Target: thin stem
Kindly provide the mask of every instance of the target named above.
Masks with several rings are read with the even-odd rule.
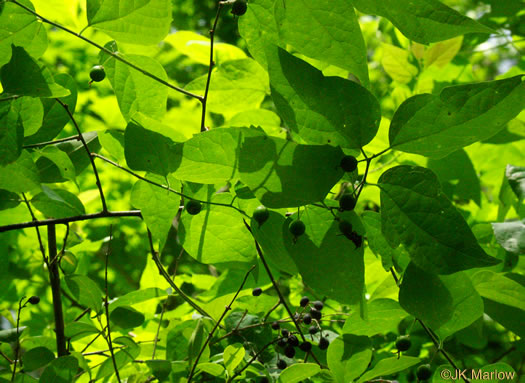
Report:
[[[130,211],[120,211],[112,212],[110,211],[76,216],[56,219],[35,220],[28,222],[0,226],[0,232],[5,232],[9,231],[22,229],[26,228],[46,226],[52,224],[63,224],[80,221],[85,221],[100,218],[125,217],[142,217],[140,210],[134,210]]]
[[[59,143],[73,141],[79,141],[80,139],[81,138],[77,135],[69,137],[67,137],[66,138],[49,141],[38,143],[26,145],[23,146],[24,149],[37,148],[50,145],[54,145]]]
[[[264,324],[268,319],[272,312],[276,310],[279,306],[281,304],[281,300],[279,299],[265,315],[263,319]]]
[[[366,160],[366,166],[362,181],[358,187],[359,189],[356,196],[356,201],[358,200],[361,193],[366,183],[366,179],[368,175],[369,170],[372,159],[367,157],[366,154],[362,148],[361,147],[361,151]]]
[[[150,231],[148,228],[148,236],[152,257],[158,269],[161,276],[169,283],[173,290],[177,292],[181,298],[202,315],[211,318],[213,321],[213,317],[198,305],[179,288],[170,277],[161,262],[159,258],[157,253],[154,248],[152,236]]]
[[[60,278],[58,266],[58,262],[56,262],[57,255],[56,228],[54,224],[50,224],[48,227],[48,243],[49,265],[48,269],[53,300],[53,304],[55,323],[55,329],[58,357],[67,355],[66,339],[64,329],[64,319],[62,305],[60,282]]]
[[[106,251],[105,264],[105,294],[104,301],[105,309],[107,324],[106,326],[107,330],[107,338],[106,338],[111,355],[113,365],[118,382],[120,383],[121,381],[118,368],[116,361],[112,343],[109,313],[108,290],[108,264],[109,256],[111,251],[112,231],[112,224],[110,227],[109,243]]]
[[[157,344],[159,340],[159,336],[163,318],[167,304],[168,300],[166,299],[163,304],[160,317],[159,320],[159,325],[158,325],[154,340],[152,358],[153,361],[155,358],[157,348]]]
[[[210,58],[207,78],[204,95],[201,101],[202,103],[201,131],[201,132],[206,131],[205,121],[206,119],[206,109],[211,78],[213,68],[215,64],[214,59],[214,41],[215,33],[217,26],[221,10],[223,5],[222,2],[219,2],[215,19],[212,29],[210,31]]]
[[[270,269],[259,246],[258,241],[254,238],[255,244],[257,252],[274,287],[279,297],[280,301],[284,306],[295,326],[303,341],[306,342],[306,339],[297,322],[283,295],[280,290],[276,281],[272,274]],[[253,235],[253,233],[250,227],[244,219],[243,221],[249,232]]]
[[[115,59],[125,64],[158,82],[174,90],[196,99],[202,100],[202,96],[197,95],[171,84],[166,81],[143,69],[126,60],[117,53],[115,53],[89,39],[63,26],[45,18],[16,0],[8,0],[24,9],[38,18],[43,22],[53,26],[77,37],[94,46],[98,49],[109,55]]]
[[[284,338],[280,337],[275,339],[268,343],[264,346],[249,360],[245,366],[244,366],[231,377],[228,381],[229,382],[233,381],[236,377],[242,374],[264,351],[270,346],[275,343]]]
[[[240,292],[243,288],[245,284],[250,273],[256,268],[254,264],[247,272],[242,282],[230,303],[228,306],[226,306],[221,316],[211,331],[208,335],[204,344],[200,350],[198,355],[193,363],[192,368],[188,377],[188,383],[191,383],[195,372],[196,367],[201,356],[205,349],[208,345],[214,333],[218,329],[219,325],[222,320],[226,315],[237,298]]]
[[[26,304],[22,305],[22,302],[25,298],[25,296],[20,299],[19,303],[17,316],[16,331],[16,342],[14,360],[14,365],[11,380],[11,382],[14,382],[16,371],[19,353],[20,345],[19,337],[20,335],[19,331],[20,325],[20,319],[22,308],[26,306],[24,305]]]
[[[47,265],[48,263],[48,258],[47,258],[42,239],[39,228],[35,226],[36,231],[39,245],[43,258],[45,264]],[[29,202],[24,193],[22,193],[22,196],[32,218],[32,223],[37,222],[38,222]],[[0,226],[0,232],[2,232],[1,228]]]
[[[70,119],[75,127],[79,137],[86,152],[89,158],[94,174],[96,178],[96,184],[98,188],[101,200],[103,213],[104,212],[108,211],[105,198],[99,176],[95,163],[90,150],[83,136],[79,126],[70,110],[68,105],[61,101],[59,98],[54,99],[64,108]]]
[[[158,187],[185,198],[199,202],[204,204],[227,207],[232,208],[240,213],[245,217],[250,218],[244,211],[236,207],[229,204],[201,200],[188,196],[169,187],[150,180],[122,166],[107,158],[96,153],[92,153],[92,156],[100,159],[116,167],[141,180],[150,184]]]
[[[1,356],[10,364],[14,364],[14,361],[9,358],[1,349],[0,351],[0,356]]]

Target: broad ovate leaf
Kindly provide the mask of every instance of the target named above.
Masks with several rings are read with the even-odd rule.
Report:
[[[381,225],[383,234],[392,247],[396,247],[402,243],[413,262],[419,267],[430,273],[449,274],[472,268],[492,266],[501,262],[489,256],[479,245],[466,221],[442,192],[439,182],[434,173],[426,168],[404,165],[392,168],[383,173],[379,179],[381,203]]]

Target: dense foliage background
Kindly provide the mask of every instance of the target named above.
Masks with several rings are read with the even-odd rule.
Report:
[[[0,382],[87,382],[91,381],[164,382],[208,381],[351,382],[415,382],[418,366],[430,364],[431,381],[520,380],[525,359],[525,205],[525,117],[524,6],[521,0],[250,0],[244,16],[231,15],[231,2],[176,0],[0,0]],[[340,167],[343,156],[356,156],[358,169],[347,173]],[[271,210],[262,225],[251,216],[261,203]],[[90,69],[97,64],[104,67],[106,79],[90,82]],[[305,224],[305,234],[293,236],[288,226],[299,219]],[[398,354],[399,336],[409,336],[410,348]],[[200,202],[202,209],[197,215],[184,208],[191,200]],[[356,207],[340,208],[344,199],[357,199]],[[467,370],[455,380],[442,371]],[[323,302],[321,313],[312,310],[314,300]],[[507,372],[511,375],[482,375],[478,372]],[[299,303],[304,295],[311,300],[304,308]]]

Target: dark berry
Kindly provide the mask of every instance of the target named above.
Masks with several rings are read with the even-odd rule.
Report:
[[[423,364],[425,365],[421,365],[417,368],[416,375],[419,381],[420,380],[427,380],[432,376],[432,372],[431,368],[429,364]]]
[[[311,351],[312,347],[312,344],[310,342],[306,341],[299,345],[299,349],[305,352],[307,352]]]
[[[352,234],[353,230],[352,224],[349,222],[345,220],[341,220],[339,223],[339,229],[342,234],[348,237],[349,236]]]
[[[315,301],[313,304],[314,308],[320,311],[323,309],[324,305],[322,301]]]
[[[356,158],[352,156],[348,155],[342,158],[340,164],[341,168],[346,172],[351,172],[355,170],[356,170],[357,166],[358,163]]]
[[[294,347],[290,346],[288,346],[284,351],[284,355],[288,357],[289,358],[293,358],[295,355],[295,351]]]
[[[281,333],[283,337],[284,337],[288,338],[290,334],[288,330],[286,329],[282,329]]]
[[[269,212],[267,208],[266,207],[261,205],[262,206],[257,207],[253,213],[253,218],[257,223],[258,221],[259,226],[261,225],[268,220],[269,216]]]
[[[300,220],[294,220],[296,221],[292,221],[289,227],[289,229],[292,235],[295,235],[293,236],[298,237],[304,234],[305,230],[305,224]]]
[[[312,317],[313,318],[317,320],[320,320],[322,316],[322,313],[318,310],[314,308],[313,308],[311,309],[310,310],[310,314]]]
[[[282,338],[278,340],[277,345],[282,348],[285,348],[287,345],[288,344],[287,339],[283,338]]]
[[[29,303],[33,305],[35,305],[39,303],[40,302],[40,298],[37,296],[31,296],[28,300]]]
[[[100,65],[97,65],[93,67],[90,72],[90,77],[92,81],[97,82],[103,81],[106,75],[105,72],[104,67]]]
[[[350,211],[354,209],[356,205],[356,201],[354,197],[350,194],[343,194],[340,199],[339,202],[340,210],[343,211]]]
[[[321,337],[319,341],[319,348],[322,350],[324,350],[328,348],[329,344],[329,342],[327,338]]]
[[[358,234],[359,233],[353,232],[347,237],[353,242],[356,248],[356,249],[362,246],[363,241],[363,237]]]
[[[305,314],[303,317],[303,323],[307,325],[311,324],[312,320],[312,316],[309,314]]]
[[[283,370],[287,367],[287,363],[283,360],[282,359],[277,362],[277,368],[281,370]]]
[[[403,352],[408,350],[411,346],[411,341],[409,337],[407,336],[402,336],[398,338],[397,339],[395,344],[398,351]]]
[[[256,296],[260,296],[262,293],[262,289],[259,287],[257,287],[252,290],[252,295],[258,297]]]
[[[186,203],[185,210],[191,215],[195,215],[199,213],[201,211],[202,207],[200,202],[194,200],[190,200]]]
[[[297,337],[294,335],[290,335],[288,339],[288,343],[293,347],[297,347],[299,345],[299,341]]]
[[[280,326],[279,322],[275,321],[271,324],[272,329],[277,330],[281,327]]]
[[[300,306],[302,307],[306,307],[308,304],[310,300],[309,299],[307,296],[303,296],[300,301]]]
[[[236,0],[233,4],[231,13],[237,16],[241,16],[245,14],[247,10],[247,4],[245,0]]]
[[[312,335],[316,334],[319,330],[317,326],[312,325],[311,327],[310,325],[308,332]]]

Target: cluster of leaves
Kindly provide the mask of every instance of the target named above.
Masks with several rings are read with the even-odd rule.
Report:
[[[305,382],[444,381],[442,370],[477,369],[483,372],[521,373],[525,351],[525,262],[525,140],[523,35],[524,10],[521,1],[351,0],[231,0],[204,5],[168,0],[119,1],[115,0],[0,0],[0,240],[1,282],[0,382],[187,381]],[[180,27],[202,28],[211,24],[210,38]]]

